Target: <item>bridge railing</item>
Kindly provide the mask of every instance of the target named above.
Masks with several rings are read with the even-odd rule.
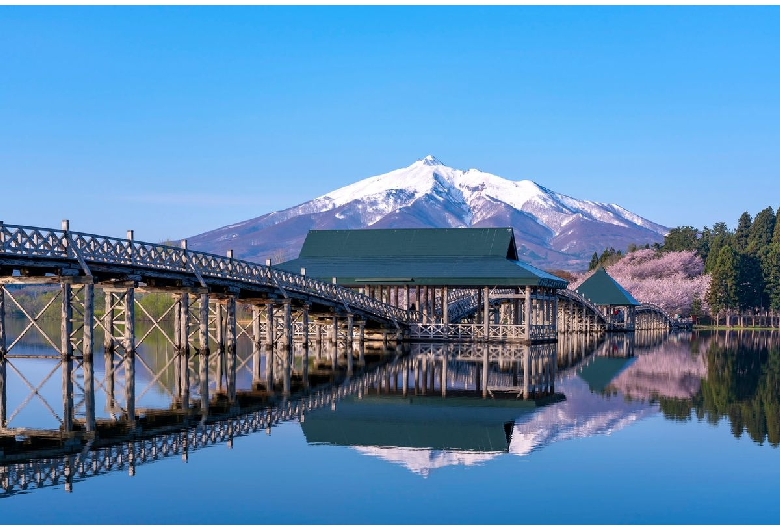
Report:
[[[667,324],[672,325],[676,320],[670,315],[662,308],[656,304],[648,303],[643,303],[635,309],[637,313],[648,312],[660,314],[663,317]]]
[[[598,307],[589,300],[575,291],[567,289],[562,289],[558,291],[558,295],[569,299],[581,304],[588,308],[595,313],[598,319],[605,323],[606,323],[606,318],[601,312]]]
[[[216,278],[278,288],[284,295],[286,291],[313,296],[343,304],[347,310],[357,309],[390,321],[405,323],[409,321],[409,313],[405,310],[382,302],[345,287],[263,265],[247,261],[165,245],[64,230],[5,224],[0,223],[0,254],[34,258],[75,260],[82,268],[92,263],[137,267],[188,274],[193,274],[205,286],[204,277]]]

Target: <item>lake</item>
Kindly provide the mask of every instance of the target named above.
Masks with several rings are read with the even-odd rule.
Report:
[[[538,347],[417,344],[365,349],[365,362],[348,375],[340,369],[327,375],[328,352],[313,352],[309,386],[294,380],[290,397],[261,393],[254,381],[250,346],[246,337],[239,340],[235,377],[236,399],[228,399],[211,376],[204,411],[197,360],[193,358],[183,407],[181,369],[159,330],[152,330],[135,357],[133,385],[128,385],[121,362],[111,371],[97,345],[94,366],[96,418],[105,429],[96,440],[83,440],[66,451],[59,440],[50,447],[41,441],[58,430],[70,398],[77,426],[83,420],[85,395],[84,363],[73,364],[72,393],[63,395],[63,366],[57,358],[41,358],[53,351],[39,332],[29,332],[14,348],[2,369],[7,433],[0,459],[0,512],[3,524],[642,524],[768,524],[780,522],[780,359],[780,337],[776,331],[699,331],[671,334],[563,338],[558,345]],[[139,422],[130,429],[121,422],[126,399],[133,399]],[[9,345],[24,327],[9,325]],[[24,445],[36,436],[38,445]]]

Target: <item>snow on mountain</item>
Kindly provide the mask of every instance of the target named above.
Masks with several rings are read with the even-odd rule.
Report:
[[[512,181],[477,169],[461,170],[449,167],[430,155],[406,167],[364,179],[321,196],[300,205],[214,230],[188,239],[191,248],[218,253],[231,249],[241,258],[260,261],[268,257],[288,259],[296,256],[309,229],[323,229],[514,226],[521,259],[540,267],[581,268],[595,251],[600,253],[605,247],[624,248],[631,243],[638,244],[660,242],[668,229],[615,205],[577,199],[545,188],[530,180]]]

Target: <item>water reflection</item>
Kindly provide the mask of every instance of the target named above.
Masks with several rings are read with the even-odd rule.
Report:
[[[65,361],[50,354],[45,337],[15,346],[15,356],[0,361],[0,486],[4,496],[62,483],[70,491],[78,481],[116,470],[134,474],[137,466],[175,455],[186,461],[195,450],[215,444],[232,445],[236,438],[269,431],[281,422],[297,421],[308,444],[339,446],[404,467],[423,477],[442,467],[479,465],[503,455],[527,456],[559,441],[610,434],[658,412],[675,421],[728,421],[737,438],[746,431],[752,440],[776,447],[780,441],[780,338],[776,332],[649,334],[600,336],[571,335],[552,345],[411,344],[400,348],[336,345],[296,346],[288,352],[257,351],[248,340],[240,339],[234,360],[215,354],[204,363],[197,355],[175,356],[162,330],[149,329],[133,363],[113,355]],[[90,413],[94,415],[95,428],[89,430]]]

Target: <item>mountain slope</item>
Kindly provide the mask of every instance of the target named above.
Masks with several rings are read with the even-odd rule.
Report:
[[[464,171],[448,167],[430,155],[406,167],[356,182],[297,206],[224,227],[189,238],[190,248],[221,254],[232,248],[238,258],[259,261],[269,258],[276,262],[296,257],[309,229],[462,227],[513,226],[521,259],[541,268],[583,269],[593,253],[610,246],[621,250],[631,243],[639,244],[661,242],[668,229],[615,205],[576,199],[547,189],[529,180],[513,181],[475,169]]]

